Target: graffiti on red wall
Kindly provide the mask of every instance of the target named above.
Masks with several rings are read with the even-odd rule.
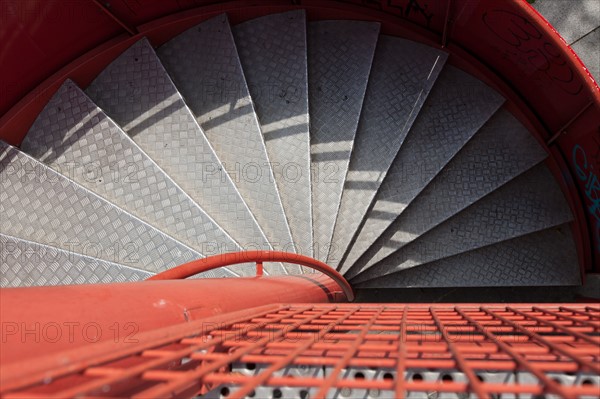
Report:
[[[598,142],[597,153],[590,157],[580,145],[574,145],[572,156],[572,160],[576,175],[584,187],[584,192],[586,199],[587,210],[595,222],[594,230],[595,242],[595,250],[600,253],[600,181],[596,172],[599,165],[598,160],[600,157],[600,142]]]
[[[522,72],[533,77],[538,85],[544,87],[557,87],[568,94],[577,95],[583,90],[584,85],[576,76],[574,71],[560,51],[538,28],[525,17],[510,11],[497,9],[485,12],[482,16],[482,21],[492,34],[508,46],[501,49],[503,57],[518,66]]]

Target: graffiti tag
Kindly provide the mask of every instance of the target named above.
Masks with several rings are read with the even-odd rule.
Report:
[[[579,81],[571,67],[558,49],[527,18],[512,12],[504,10],[491,10],[483,14],[482,20],[491,33],[508,46],[503,52],[503,58],[508,60],[519,66],[523,71],[532,75],[540,86],[554,86],[571,95],[578,95],[583,89],[583,83]]]
[[[575,145],[572,156],[575,172],[578,179],[585,184],[584,191],[587,201],[589,202],[588,211],[594,219],[596,223],[594,230],[596,251],[600,252],[600,181],[596,173],[594,173],[594,165],[590,162],[584,149],[579,145]]]

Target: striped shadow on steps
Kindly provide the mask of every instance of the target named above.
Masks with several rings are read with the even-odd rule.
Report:
[[[156,52],[191,109],[223,164],[223,168],[230,174],[239,191],[273,248],[293,250],[293,241],[273,174],[262,134],[244,76],[227,16],[223,14],[206,21],[182,33],[160,47]],[[301,268],[290,265],[288,271],[300,274]]]
[[[129,48],[100,73],[86,90],[87,94],[132,137],[123,139],[123,143],[133,140],[139,150],[131,149],[135,156],[144,160],[142,166],[137,168],[138,175],[144,176],[162,189],[160,193],[153,191],[147,183],[139,186],[150,199],[160,201],[156,205],[160,213],[151,217],[165,217],[168,221],[171,213],[177,213],[175,222],[168,228],[160,224],[156,224],[168,233],[204,247],[208,255],[227,252],[240,248],[259,249],[271,249],[258,224],[228,175],[222,171],[223,167],[198,124],[181,97],[147,40],[143,39]],[[206,241],[202,230],[216,229],[220,231],[218,239]],[[169,203],[166,197],[166,192],[188,197],[185,201]],[[267,273],[278,273],[283,269],[278,264],[264,265]],[[240,275],[247,275],[252,272],[252,268],[241,266],[235,268]],[[199,213],[205,214],[201,225],[197,225]],[[131,189],[121,186],[117,196]],[[156,166],[146,167],[150,158]],[[218,243],[218,249],[212,245],[205,242]],[[114,202],[119,203],[117,198],[111,198]]]
[[[85,284],[140,281],[152,276],[152,273],[87,256],[6,235],[0,233],[0,287],[39,286],[77,284]]]
[[[0,220],[0,231],[4,234],[55,247],[71,252],[86,254],[90,251],[95,251],[96,258],[156,273],[202,257],[199,253],[167,236],[138,219],[8,144],[0,142],[0,212],[3,216]],[[207,272],[203,277],[225,277],[234,274],[224,269]]]
[[[310,154],[308,97],[306,28],[305,11],[299,10],[280,14],[274,14],[251,20],[235,26],[232,29],[245,76],[260,124],[285,212],[297,252],[312,257],[312,217],[310,177]]]
[[[145,38],[130,46],[104,70],[84,92],[67,80],[42,111],[23,142],[22,152],[8,145],[0,144],[0,247],[2,286],[136,280],[203,256],[245,249],[272,249],[294,251],[325,260],[358,287],[415,287],[568,285],[579,284],[576,253],[569,227],[572,216],[558,185],[543,162],[546,154],[524,127],[501,106],[504,99],[478,79],[446,64],[446,52],[380,33],[379,23],[356,21],[322,21],[307,23],[303,9],[256,18],[231,27],[225,14],[214,17],[178,35],[155,51]],[[238,265],[205,274],[214,277],[253,276],[255,267]],[[307,272],[296,265],[267,264],[268,275]],[[290,177],[290,163],[297,173]]]
[[[573,218],[569,207],[562,192],[547,167],[542,163],[514,179],[490,194],[378,263],[353,278],[353,282],[357,283],[426,264],[444,258],[554,227],[570,222]]]
[[[576,251],[569,225],[561,226],[520,237],[424,265],[356,284],[356,288],[432,287],[500,287],[542,285],[551,286],[581,285],[581,282]]]
[[[348,271],[346,277],[351,278],[398,250],[418,237],[503,185],[517,176],[543,161],[547,155],[530,133],[506,110],[500,109],[475,135],[426,187]]]
[[[365,97],[351,156],[327,261],[329,265],[336,268],[351,242],[353,237],[379,188],[381,183],[436,80],[447,58],[446,53],[430,47],[403,39],[387,36],[380,36],[375,53]]]
[[[130,213],[166,234],[180,241],[205,256],[214,255],[225,252],[239,251],[240,247],[198,206],[109,118],[71,81],[66,81],[39,115],[21,145],[22,150],[100,196],[113,204]],[[254,272],[249,267],[235,266],[230,269],[241,275],[250,275]]]
[[[339,269],[344,274],[412,201],[492,116],[504,101],[502,97],[479,80],[447,64],[437,80],[398,154],[389,169],[357,234]]]
[[[357,128],[379,32],[379,23],[352,21],[321,21],[308,23],[308,63],[310,128],[312,173],[313,237],[314,258],[326,261],[331,241],[355,134]]]

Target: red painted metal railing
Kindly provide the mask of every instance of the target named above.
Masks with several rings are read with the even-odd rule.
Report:
[[[353,289],[344,277],[338,272],[326,264],[322,262],[312,258],[298,254],[279,251],[245,251],[241,252],[222,254],[196,260],[173,268],[148,278],[148,280],[165,280],[184,279],[200,273],[231,265],[251,262],[256,264],[256,272],[259,277],[263,275],[263,263],[268,262],[280,262],[291,263],[311,268],[320,272],[332,278],[342,289],[348,301],[354,301],[354,296]]]
[[[452,392],[466,398],[470,392],[482,398],[505,394],[532,396],[552,393],[565,398],[596,397],[600,394],[600,305],[469,304],[457,305],[291,304],[265,306],[139,334],[135,343],[103,343],[78,351],[69,351],[30,362],[22,362],[4,367],[0,376],[1,398],[68,397],[137,397],[142,398],[192,397],[200,393],[213,397],[298,397],[305,398],[344,397],[406,397],[408,393],[421,392],[430,397]]]

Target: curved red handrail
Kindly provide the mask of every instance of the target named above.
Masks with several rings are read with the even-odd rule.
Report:
[[[354,294],[352,288],[346,279],[339,273],[331,267],[322,262],[312,258],[298,254],[280,251],[268,251],[245,251],[230,253],[216,255],[192,261],[157,274],[146,280],[163,280],[184,279],[200,273],[227,266],[246,263],[256,263],[257,267],[257,275],[262,275],[262,264],[265,262],[280,262],[291,263],[311,268],[320,272],[332,278],[341,288],[349,301],[354,301]]]

